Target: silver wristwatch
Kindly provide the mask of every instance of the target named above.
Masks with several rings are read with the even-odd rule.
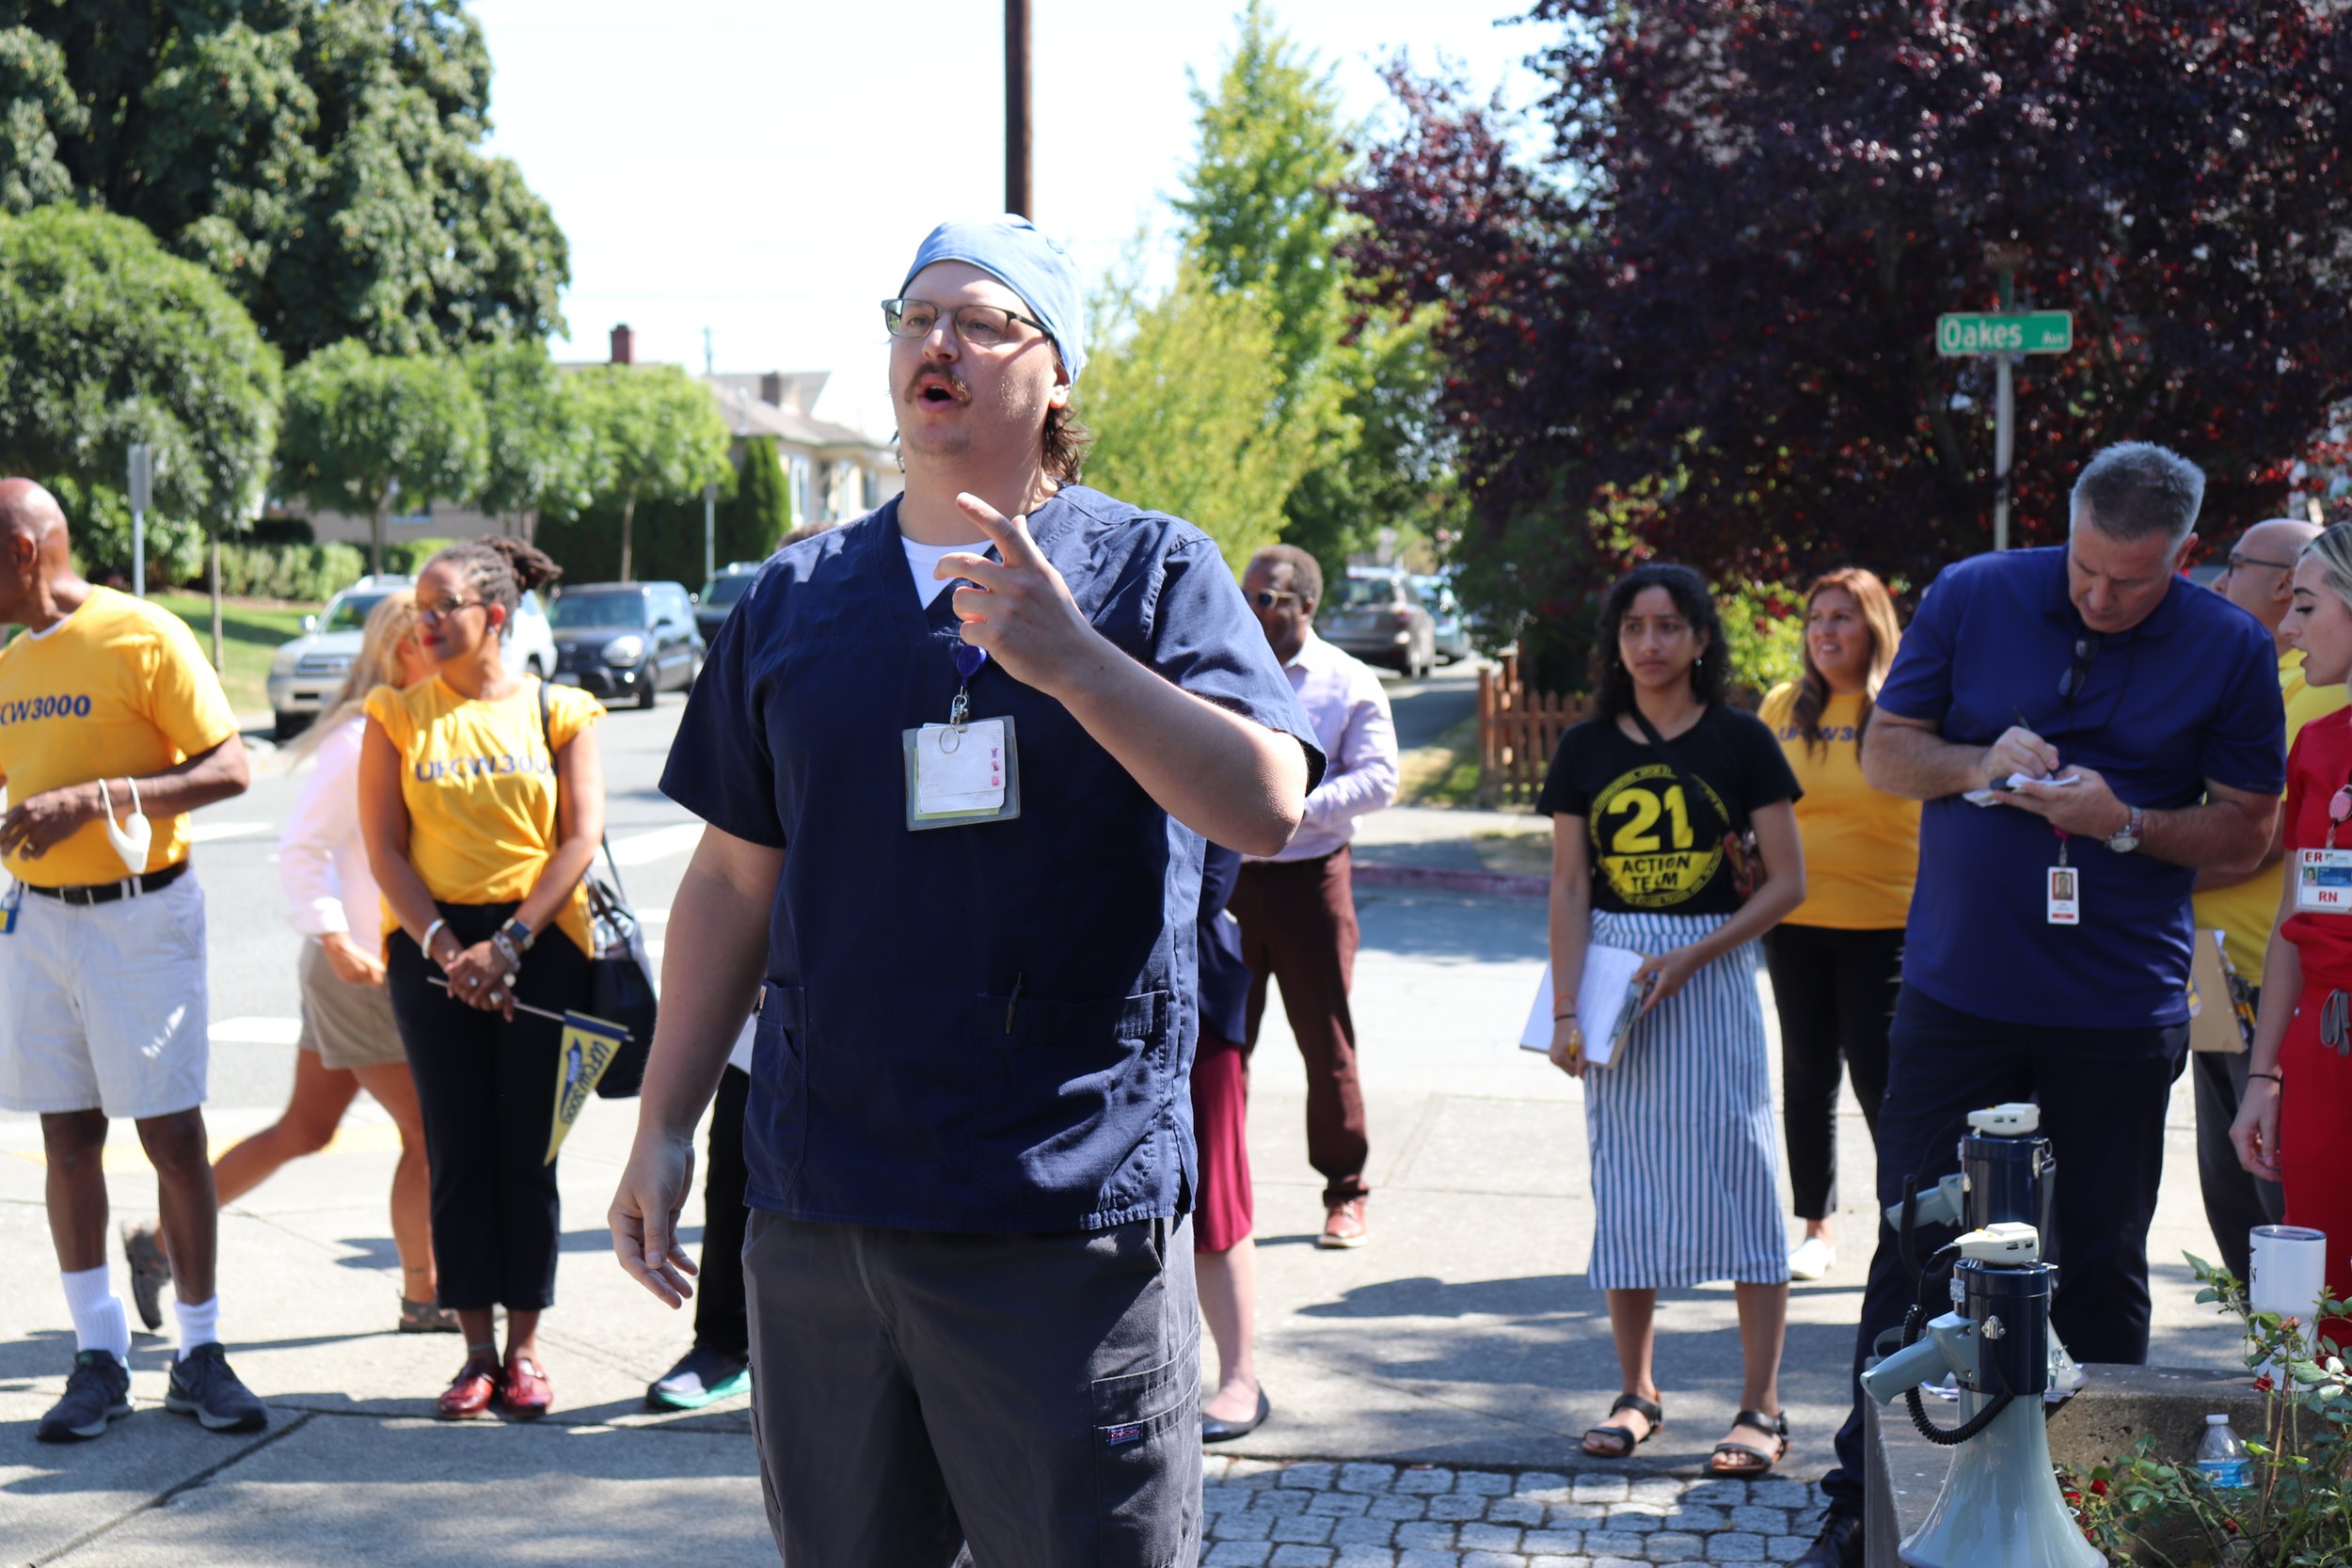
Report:
[[[2140,807],[2134,805],[2128,808],[2129,815],[2125,825],[2105,841],[2107,849],[2119,853],[2127,853],[2137,850],[2140,844],[2144,827],[2144,815]]]

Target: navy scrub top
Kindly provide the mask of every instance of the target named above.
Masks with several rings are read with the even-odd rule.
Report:
[[[1195,921],[1203,871],[1203,839],[1165,814],[1060,705],[990,663],[970,682],[971,719],[1013,717],[1022,815],[1017,819],[909,832],[902,731],[948,718],[960,640],[948,593],[919,605],[892,500],[875,513],[778,552],[724,622],[684,714],[660,786],[669,797],[730,835],[787,851],[771,918],[745,1131],[749,1205],[803,1220],[974,1232],[1091,1229],[1184,1212],[1198,1184],[1187,1082],[1197,1031]],[[1191,525],[1072,485],[1031,514],[1029,531],[1093,626],[1118,646],[1183,689],[1299,740],[1315,784],[1324,765],[1310,723],[1214,542]]]

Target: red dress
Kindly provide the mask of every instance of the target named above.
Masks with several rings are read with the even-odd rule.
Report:
[[[2285,921],[2280,933],[2297,946],[2302,971],[2302,996],[2282,1041],[2279,1069],[2282,1081],[2279,1147],[2288,1224],[2322,1230],[2328,1237],[2327,1282],[2331,1295],[2352,1301],[2352,1060],[2321,1041],[2321,1007],[2330,990],[2352,991],[2352,915],[2296,913]],[[2302,730],[2289,756],[2285,826],[2286,877],[2293,883],[2296,851],[2328,844],[2329,801],[2337,790],[2352,783],[2352,708],[2313,721]],[[2352,1320],[2336,1319],[2322,1329],[2341,1345],[2352,1343]],[[2352,849],[2352,821],[2337,831],[2337,847]]]

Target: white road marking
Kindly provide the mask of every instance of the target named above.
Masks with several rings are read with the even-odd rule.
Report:
[[[211,1040],[216,1043],[226,1043],[291,1046],[296,1044],[303,1029],[300,1018],[245,1016],[217,1021],[212,1024],[209,1031]]]
[[[698,820],[644,832],[617,839],[612,844],[613,860],[623,867],[649,864],[675,855],[691,852],[702,836],[704,825]]]
[[[279,831],[278,825],[266,822],[208,821],[200,819],[190,824],[188,833],[190,844],[198,845],[228,840],[275,835]]]

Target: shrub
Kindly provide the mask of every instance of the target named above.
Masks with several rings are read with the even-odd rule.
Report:
[[[362,552],[348,545],[277,545],[224,542],[220,547],[220,592],[225,595],[273,599],[316,604],[347,587],[365,573],[366,562]]]

